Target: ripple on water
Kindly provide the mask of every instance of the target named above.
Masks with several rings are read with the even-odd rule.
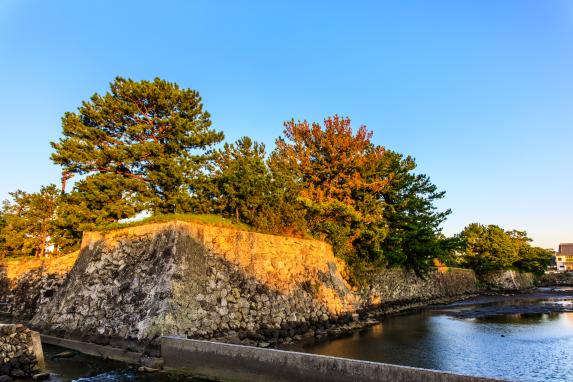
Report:
[[[378,327],[348,337],[310,346],[301,350],[313,353],[397,364],[529,382],[562,381],[573,381],[573,313],[525,314],[516,314],[464,319],[450,317],[443,311],[435,310],[388,318]]]
[[[78,382],[119,382],[136,381],[138,377],[137,373],[130,371],[112,371],[89,377],[83,377],[72,380]]]

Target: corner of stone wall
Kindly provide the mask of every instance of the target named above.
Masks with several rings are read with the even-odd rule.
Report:
[[[497,290],[504,291],[514,291],[532,288],[535,286],[535,276],[529,272],[521,272],[514,270],[492,270],[479,275],[480,282],[483,283],[485,288],[495,291]]]

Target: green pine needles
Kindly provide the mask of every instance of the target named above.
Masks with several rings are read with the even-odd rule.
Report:
[[[102,96],[95,94],[79,108],[77,113],[66,113],[62,120],[63,138],[51,146],[56,150],[51,159],[63,169],[63,190],[66,180],[75,175],[88,175],[81,181],[85,183],[96,182],[95,186],[85,186],[97,199],[100,192],[113,193],[117,211],[127,208],[131,212],[145,208],[157,213],[177,213],[193,211],[193,192],[202,178],[202,171],[210,157],[212,146],[222,141],[224,134],[211,129],[210,115],[204,109],[198,92],[188,89],[180,89],[178,85],[156,78],[153,82],[127,80],[119,77],[110,85],[111,91]]]
[[[417,163],[411,158],[372,143],[372,133],[364,126],[354,129],[349,118],[332,116],[319,123],[292,120],[285,122],[283,135],[277,139],[274,150],[268,154],[264,145],[247,137],[222,145],[224,134],[212,128],[210,115],[204,108],[198,92],[158,78],[151,81],[137,81],[116,77],[105,95],[95,94],[75,111],[66,113],[62,119],[62,138],[53,144],[52,162],[62,167],[62,183],[60,188],[50,184],[37,193],[13,192],[0,213],[0,256],[33,255],[42,256],[49,252],[62,253],[77,247],[83,231],[126,226],[118,222],[145,212],[152,217],[134,224],[179,219],[235,227],[276,234],[323,239],[332,244],[336,255],[346,260],[357,273],[385,266],[404,266],[421,274],[431,267],[436,259],[451,265],[462,263],[477,269],[489,266],[490,258],[501,257],[503,266],[521,266],[525,269],[540,269],[545,265],[546,254],[524,246],[519,257],[515,246],[506,251],[504,241],[497,240],[495,235],[473,235],[468,228],[461,237],[446,238],[441,234],[440,225],[451,211],[439,211],[433,204],[444,196],[426,175],[414,173]],[[485,243],[494,243],[494,249],[481,250]],[[459,258],[466,245],[467,256]]]

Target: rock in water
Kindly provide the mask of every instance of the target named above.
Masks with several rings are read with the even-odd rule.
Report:
[[[158,369],[142,366],[141,365],[138,369],[139,372],[143,372],[148,373],[158,372],[160,370]]]
[[[47,372],[44,372],[40,373],[33,375],[32,379],[35,380],[44,380],[49,378],[50,376],[51,375]]]
[[[52,359],[65,358],[71,358],[77,355],[77,352],[71,351],[64,351],[59,353],[58,353],[52,357]]]

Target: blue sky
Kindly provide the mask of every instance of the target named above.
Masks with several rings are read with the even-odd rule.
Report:
[[[351,117],[356,126],[364,124],[374,131],[374,142],[415,157],[420,167],[447,195],[439,205],[454,211],[443,227],[446,235],[458,232],[471,221],[527,230],[539,246],[554,247],[560,242],[573,241],[573,6],[570,0],[388,1],[262,1],[258,2],[214,1],[27,1],[5,0],[0,3],[0,169],[0,200],[17,188],[35,192],[41,185],[59,181],[59,169],[50,163],[50,141],[59,139],[61,117],[95,92],[104,92],[116,75],[138,79],[161,77],[199,91],[216,127],[224,131],[229,141],[246,134],[266,143],[269,149],[282,130],[282,122],[291,118],[318,121],[334,113]]]

